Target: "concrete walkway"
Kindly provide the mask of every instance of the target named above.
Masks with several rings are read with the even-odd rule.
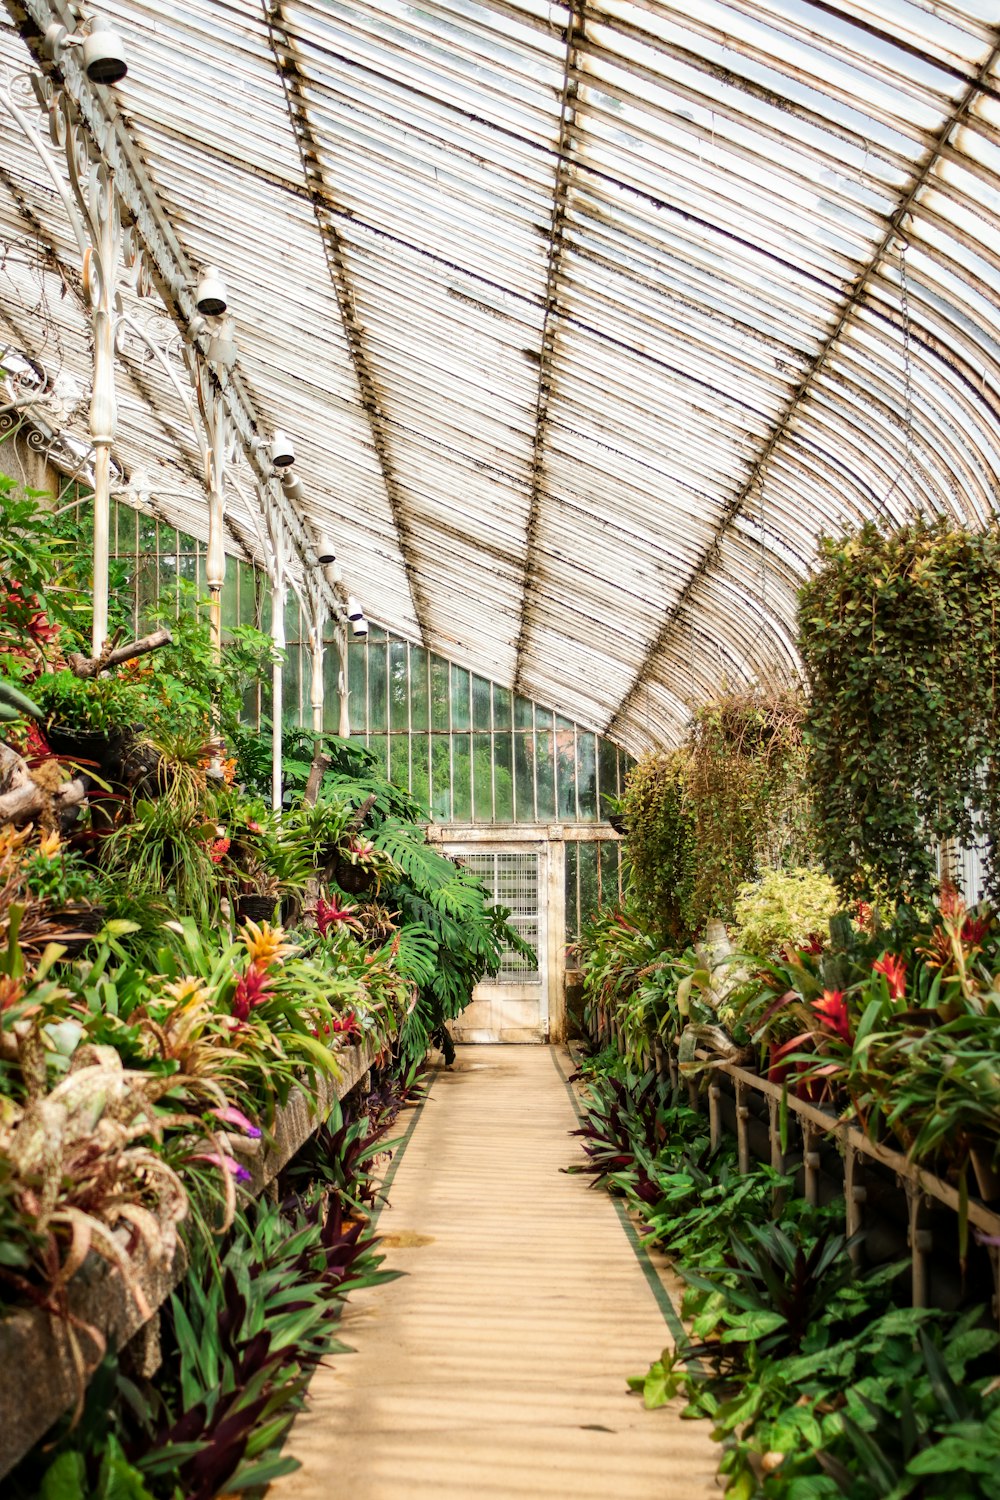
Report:
[[[356,1349],[314,1376],[307,1409],[295,1423],[287,1449],[304,1467],[271,1488],[273,1500],[325,1500],[341,1494],[356,1500],[394,1500],[556,1496],[568,1500],[700,1500],[719,1493],[713,1479],[719,1455],[703,1422],[682,1422],[674,1410],[647,1412],[625,1386],[626,1376],[644,1372],[670,1338],[662,1313],[610,1199],[559,1169],[581,1156],[579,1144],[566,1135],[576,1124],[570,1097],[556,1066],[556,1049],[540,1046],[460,1047],[455,1072],[438,1074],[398,1169],[379,1225],[390,1265],[411,1274],[350,1298],[342,1326],[342,1339]]]

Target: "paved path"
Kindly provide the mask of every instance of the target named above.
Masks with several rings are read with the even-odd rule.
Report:
[[[402,1500],[555,1496],[568,1500],[698,1500],[720,1494],[713,1479],[719,1455],[703,1422],[682,1422],[674,1411],[647,1412],[625,1388],[626,1376],[644,1371],[669,1338],[662,1313],[609,1197],[559,1169],[580,1155],[579,1144],[566,1135],[576,1122],[554,1049],[541,1046],[460,1047],[455,1072],[438,1074],[396,1174],[378,1229],[387,1240],[388,1263],[411,1274],[351,1297],[341,1335],[358,1352],[340,1357],[313,1378],[308,1407],[295,1424],[287,1448],[304,1466],[269,1490],[269,1500]]]

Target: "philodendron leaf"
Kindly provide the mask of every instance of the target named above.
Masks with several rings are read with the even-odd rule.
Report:
[[[50,1466],[43,1477],[40,1492],[40,1500],[87,1500],[86,1475],[83,1456],[77,1452],[62,1453]]]

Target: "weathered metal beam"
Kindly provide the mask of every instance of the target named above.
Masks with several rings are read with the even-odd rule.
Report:
[[[111,171],[122,209],[135,230],[152,279],[166,308],[186,340],[207,357],[209,335],[196,332],[198,315],[194,292],[196,280],[192,261],[172,224],[111,90],[90,84],[75,50],[67,50],[57,64],[43,57],[42,40],[49,25],[62,25],[72,34],[78,21],[66,0],[2,0],[41,74],[56,88],[64,89],[86,130],[95,151]],[[259,487],[269,495],[305,571],[320,573],[313,541],[305,524],[274,478],[262,452],[262,424],[236,366],[219,389],[247,463]],[[327,583],[323,584],[332,612],[339,616],[344,612],[339,596]]]
[[[369,427],[397,537],[413,609],[423,643],[428,644],[430,629],[430,609],[420,578],[415,528],[409,518],[406,498],[396,476],[390,449],[388,422],[382,410],[363,327],[356,314],[354,290],[342,239],[336,225],[336,215],[344,213],[323,164],[320,147],[311,123],[303,75],[297,59],[295,41],[285,21],[282,0],[263,0],[270,44],[284,92],[288,114],[297,143],[308,194],[316,220],[358,388],[360,403]]]
[[[885,232],[843,303],[837,323],[823,343],[791,397],[744,482],[723,510],[714,538],[691,573],[676,601],[671,605],[629,689],[610,718],[604,732],[610,738],[615,738],[633,707],[654,664],[676,638],[681,621],[701,583],[718,558],[723,541],[738,515],[763,481],[772,456],[786,438],[801,407],[836,346],[851,317],[863,299],[870,283],[877,275],[905,219],[915,211],[917,197],[928,182],[947,143],[982,91],[981,82],[990,75],[1000,55],[1000,42],[996,43],[942,127],[938,137],[888,220]]]
[[[568,24],[566,28],[557,153],[548,241],[548,253],[543,322],[538,363],[538,380],[531,465],[530,504],[526,525],[524,575],[520,622],[515,649],[514,687],[518,691],[524,691],[524,666],[531,624],[531,607],[538,563],[538,528],[544,491],[544,462],[550,403],[556,368],[555,352],[559,314],[559,298],[577,109],[579,49],[585,41],[585,0],[570,0]]]

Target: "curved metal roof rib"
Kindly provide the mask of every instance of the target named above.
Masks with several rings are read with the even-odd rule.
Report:
[[[263,429],[293,433],[303,490],[293,519],[331,537],[371,618],[636,749],[678,740],[694,704],[722,684],[795,678],[795,596],[823,533],[872,518],[940,514],[977,526],[996,518],[1000,462],[1000,33],[986,0],[545,0],[272,0],[224,6],[209,0],[106,0],[100,8],[126,39],[130,72],[114,91],[95,89],[134,144],[145,193],[191,267],[221,266],[238,322],[240,400]],[[25,139],[0,134],[0,315],[20,350],[87,382],[89,335],[75,286],[77,250],[59,198]],[[121,467],[149,473],[153,501],[196,531],[201,504],[192,447],[170,383],[134,354],[122,373]],[[66,0],[4,0],[0,69],[35,66],[46,19],[72,20]],[[185,321],[164,288],[163,337]],[[71,435],[86,437],[85,402],[69,419]],[[249,516],[238,514],[235,535],[253,534]]]

